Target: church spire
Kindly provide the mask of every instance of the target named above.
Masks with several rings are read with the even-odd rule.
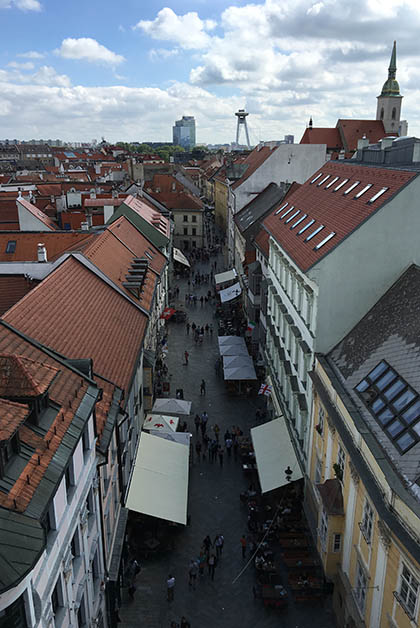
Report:
[[[400,96],[399,84],[396,79],[396,69],[397,71],[396,62],[396,41],[394,41],[390,62],[388,70],[388,79],[384,84],[382,89],[381,96]]]

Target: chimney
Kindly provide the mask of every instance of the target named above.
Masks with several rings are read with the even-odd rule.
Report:
[[[340,160],[344,160],[345,158],[345,150],[343,149],[342,148],[339,152],[338,159]]]
[[[394,142],[395,137],[385,137],[380,140],[380,144],[381,150],[383,150],[387,148],[392,146],[393,140]]]
[[[81,230],[84,231],[89,231],[89,223],[85,221],[83,222],[81,222]]]
[[[361,139],[358,139],[357,148],[359,150],[366,148],[368,145],[369,147],[369,140],[366,136],[365,133]]]
[[[311,129],[313,128],[313,122],[312,117],[310,117],[309,124],[308,128]]]
[[[37,248],[37,259],[39,263],[44,263],[48,261],[47,256],[47,251],[45,246],[44,243],[38,243]]]

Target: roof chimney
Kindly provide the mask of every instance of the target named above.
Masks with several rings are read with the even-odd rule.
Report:
[[[310,117],[309,123],[309,127],[307,128],[311,129],[313,128],[313,124],[312,117]]]
[[[369,140],[366,136],[365,133],[361,139],[358,139],[357,147],[358,151],[360,149],[367,148],[365,147],[369,146]]]
[[[38,262],[43,263],[47,262],[48,261],[47,256],[47,251],[45,246],[44,243],[38,243],[37,248],[37,258]]]
[[[84,221],[82,222],[81,223],[81,230],[84,231],[89,231],[89,223],[85,221]]]

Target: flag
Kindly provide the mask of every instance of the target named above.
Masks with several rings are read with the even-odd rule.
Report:
[[[271,386],[270,386],[266,384],[261,384],[258,394],[263,394],[267,396],[270,396],[271,394]]]
[[[256,325],[254,322],[250,321],[248,322],[247,331],[252,332]]]

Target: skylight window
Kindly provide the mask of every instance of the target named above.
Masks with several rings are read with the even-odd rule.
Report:
[[[276,209],[275,215],[277,215],[283,210],[287,207],[288,203],[287,201],[285,204],[281,206],[277,211]]]
[[[289,228],[292,229],[293,229],[305,219],[308,215],[305,213]]]
[[[323,239],[319,244],[314,247],[314,250],[318,250],[323,246],[337,234],[335,232],[331,232],[328,236]]]
[[[320,173],[312,180],[311,180],[310,184],[312,184],[316,182],[322,175],[323,174],[322,172]]]
[[[359,198],[374,185],[372,184],[368,184],[354,196],[354,199],[358,199]]]
[[[153,259],[149,252],[147,251],[145,251],[145,255],[151,260]]]
[[[360,184],[360,181],[356,181],[342,194],[344,195],[348,195],[356,186]]]
[[[290,216],[285,222],[285,224],[289,223],[292,220],[300,213],[300,210],[298,210]]]
[[[310,234],[305,238],[305,242],[309,241],[310,240],[321,231],[324,227],[324,225],[320,225],[315,231]]]
[[[330,175],[328,175],[324,177],[317,185],[318,187],[322,185],[326,181],[330,178]]]
[[[340,178],[337,176],[333,178],[325,187],[325,189],[328,189]]]
[[[6,251],[4,251],[8,254],[12,254],[15,253],[16,247],[16,241],[12,240],[9,240],[6,246]]]
[[[346,178],[334,188],[333,192],[336,192],[344,186],[349,180],[350,179]]]
[[[420,398],[417,392],[407,384],[403,378],[383,360],[357,385],[355,389],[388,438],[393,442],[402,455],[420,440]]]
[[[291,206],[289,209],[280,216],[280,220],[284,218],[286,216],[292,211],[293,211],[294,207],[295,206]]]
[[[298,231],[297,235],[299,235],[301,234],[313,224],[314,224],[315,220],[313,219],[311,219],[307,224]]]
[[[388,190],[389,190],[389,187],[383,187],[368,201],[368,204],[372,204],[374,202]]]

